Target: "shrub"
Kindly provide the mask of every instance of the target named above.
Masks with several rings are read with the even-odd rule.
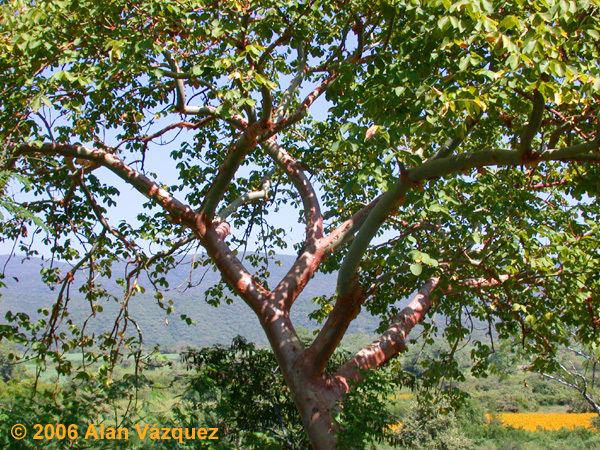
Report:
[[[415,396],[419,399],[413,402],[407,416],[402,418],[402,427],[398,434],[397,441],[398,448],[421,450],[427,450],[442,449],[446,450],[475,448],[473,443],[463,432],[455,407],[445,395],[435,395],[431,396],[422,394]]]
[[[600,431],[600,416],[596,417],[595,417],[591,420],[592,426],[593,426],[595,430]]]
[[[591,405],[584,399],[579,397],[574,398],[570,399],[567,411],[573,413],[584,413],[595,412]]]

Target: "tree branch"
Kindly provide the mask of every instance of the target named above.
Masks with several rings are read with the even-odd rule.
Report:
[[[317,270],[324,256],[324,250],[315,242],[305,244],[303,250],[285,276],[277,285],[273,291],[270,299],[281,311],[289,312],[294,302]]]
[[[217,207],[235,175],[239,167],[248,153],[257,146],[257,137],[263,126],[259,123],[252,124],[243,131],[235,143],[231,145],[226,156],[209,188],[201,206],[200,210],[207,223],[212,222]]]
[[[358,313],[359,306],[353,300],[353,292],[361,291],[357,285],[357,272],[360,262],[370,243],[382,224],[399,205],[408,189],[414,184],[430,178],[435,178],[471,168],[488,165],[522,165],[521,155],[512,151],[484,151],[430,160],[422,165],[404,172],[394,187],[382,195],[365,218],[341,265],[337,282],[337,291],[338,299],[323,329],[309,350],[322,365],[320,354],[327,355],[336,339],[335,329],[345,329]],[[576,161],[586,157],[595,161],[600,161],[600,152],[589,153],[599,148],[600,138],[596,140],[557,150],[549,150],[531,157],[532,161]],[[440,280],[432,279],[419,294],[415,300],[419,302],[427,296]],[[344,229],[346,232],[353,225],[346,225]],[[414,313],[425,313],[421,310],[414,309]]]
[[[446,157],[452,154],[457,147],[463,142],[469,133],[474,127],[477,123],[479,119],[473,119],[470,115],[465,121],[466,130],[464,136],[457,136],[453,138],[446,140],[442,146],[438,151],[431,159],[438,159]]]
[[[275,162],[287,175],[299,194],[303,204],[306,226],[304,249],[287,273],[285,277],[281,280],[273,291],[271,301],[277,304],[283,311],[289,311],[293,303],[318,268],[324,253],[318,241],[323,237],[323,219],[317,194],[299,162],[284,149],[276,143],[273,137],[262,143],[263,147]]]
[[[311,105],[324,93],[337,77],[337,74],[332,74],[323,81],[323,82],[309,93],[293,114],[275,124],[273,128],[273,134],[278,131],[301,120],[306,114]]]
[[[542,124],[542,120],[545,104],[543,95],[536,89],[533,93],[533,106],[529,121],[525,126],[521,135],[521,138],[519,146],[519,153],[522,159],[526,160],[531,156],[532,150],[531,146],[534,136],[539,130]]]
[[[248,192],[235,199],[235,200],[225,207],[220,210],[215,218],[216,221],[220,222],[224,221],[239,208],[245,205],[259,200],[268,198],[271,184],[269,177],[265,177],[262,183],[262,190]]]
[[[499,275],[497,278],[486,278],[482,277],[480,278],[473,278],[465,280],[460,283],[465,286],[475,288],[483,288],[494,287],[498,286],[502,284],[511,278],[508,274]]]
[[[320,239],[323,234],[323,220],[317,195],[310,181],[298,161],[294,158],[271,138],[261,144],[265,150],[279,167],[286,173],[299,194],[303,203],[306,225],[306,240],[309,241]]]
[[[323,239],[323,245],[327,253],[333,252],[352,238],[364,223],[370,211],[380,200],[383,197],[380,195],[368,204],[358,211],[349,219],[344,222],[336,228]]]
[[[506,150],[486,150],[477,152],[461,154],[435,160],[431,160],[421,165],[408,170],[408,178],[414,182],[420,182],[429,179],[436,178],[478,167],[489,166],[517,166],[523,164],[520,153]],[[551,149],[531,155],[529,162],[533,163],[547,161],[600,161],[600,137],[592,141],[583,143],[560,149]]]
[[[298,66],[296,75],[292,80],[287,88],[282,94],[280,104],[276,111],[274,121],[278,122],[285,119],[289,105],[296,92],[300,86],[304,77],[304,73],[307,61],[307,56],[301,41],[297,48],[297,62]]]
[[[203,81],[193,74],[181,71],[173,58],[165,52],[164,55],[168,62],[170,67],[173,70],[169,70],[164,67],[160,66],[154,66],[150,68],[154,69],[158,69],[163,75],[167,76],[176,80],[180,80],[193,79],[201,86],[206,88],[215,94],[219,91],[216,86],[210,83]]]
[[[256,313],[260,314],[270,293],[255,281],[239,260],[224,242],[212,223],[207,226],[201,214],[179,201],[153,181],[131,168],[115,155],[99,149],[89,149],[80,145],[54,144],[43,144],[39,146],[25,144],[17,146],[12,146],[13,157],[35,153],[55,154],[92,161],[107,168],[147,197],[154,200],[176,219],[196,232],[227,283],[247,302]]]
[[[200,128],[214,120],[216,116],[209,116],[197,122],[193,122],[183,121],[173,123],[167,126],[156,132],[146,136],[140,137],[129,138],[124,141],[131,141],[138,140],[144,143],[147,143],[157,138],[162,136],[166,133],[174,129],[189,129],[194,130]]]
[[[358,315],[365,296],[356,281],[345,296],[338,296],[335,304],[324,325],[311,345],[306,351],[305,356],[305,360],[311,364],[310,370],[314,371],[315,374],[320,374],[325,368],[329,359],[339,344],[352,320]]]
[[[87,148],[83,146],[74,144],[64,144],[46,143],[41,145],[24,144],[12,147],[15,156],[38,153],[47,154],[59,154],[63,156],[82,159],[91,161],[107,168],[148,198],[154,200],[175,218],[194,229],[196,214],[194,210],[174,197],[157,183],[132,168],[115,155],[104,150]]]
[[[410,187],[414,184],[429,178],[434,178],[470,168],[487,165],[522,165],[520,155],[511,151],[489,151],[454,156],[431,160],[402,174],[399,181],[388,191],[382,195],[368,213],[362,224],[343,261],[338,274],[337,285],[337,291],[338,299],[331,314],[336,316],[332,322],[338,326],[344,323],[343,317],[350,322],[357,312],[354,304],[348,300],[353,298],[352,293],[357,290],[357,273],[362,257],[367,250],[372,239],[376,235],[382,224],[398,207]],[[553,150],[535,155],[535,159],[540,161],[563,160],[576,160],[586,156],[593,157],[600,162],[600,154],[589,155],[588,152],[597,149],[600,142],[598,139],[594,141],[558,150]],[[347,234],[353,228],[353,222],[343,228]],[[325,344],[319,344],[324,348],[330,348]]]
[[[186,96],[184,80],[186,77],[182,74],[176,61],[171,56],[169,53],[165,52],[163,54],[171,67],[173,69],[176,89],[176,109],[180,114],[201,115],[216,115],[215,109],[209,106],[202,107],[196,106],[190,106],[186,104]],[[210,84],[209,89],[215,89]]]
[[[102,208],[98,204],[90,191],[83,180],[80,185],[82,190],[96,217],[103,227],[105,231],[111,234],[124,244],[126,249],[133,249],[137,246],[135,243],[131,242],[123,236],[120,232],[116,230],[111,226],[106,218],[103,213]]]
[[[389,191],[383,194],[369,212],[352,243],[342,263],[338,274],[337,283],[337,295],[343,298],[347,297],[351,290],[355,288],[356,274],[362,257],[367,250],[370,243],[373,238],[377,233],[384,222],[400,205],[406,193],[412,184],[404,172],[400,178]]]
[[[267,299],[271,293],[254,279],[220,236],[215,227],[211,226],[206,228],[205,232],[200,239],[207,252],[219,270],[223,278],[232,289],[245,300],[258,316],[259,318],[263,316],[264,310],[268,305]]]
[[[129,276],[132,277],[136,276],[142,270],[148,269],[150,267],[157,261],[160,259],[165,258],[175,253],[179,249],[192,242],[198,239],[198,235],[192,233],[171,243],[171,245],[166,249],[157,253],[146,259],[141,261],[130,273]]]
[[[406,349],[406,338],[413,328],[422,321],[433,303],[432,294],[439,283],[440,279],[435,277],[428,280],[422,288],[416,293],[407,306],[400,313],[381,337],[359,352],[336,372],[335,377],[341,380],[347,386],[349,381],[359,381],[362,377],[362,372],[379,367],[401,352]]]

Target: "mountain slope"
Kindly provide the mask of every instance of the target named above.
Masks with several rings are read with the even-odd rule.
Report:
[[[257,319],[247,305],[240,299],[234,296],[234,302],[214,307],[205,302],[204,291],[219,281],[219,275],[212,271],[207,272],[198,286],[184,290],[176,287],[187,284],[190,273],[190,264],[184,264],[169,272],[168,279],[172,289],[164,296],[174,302],[175,311],[170,317],[159,307],[151,291],[149,283],[145,283],[146,293],[134,296],[130,302],[130,312],[142,328],[145,344],[159,344],[163,347],[202,346],[217,343],[227,343],[238,334],[260,344],[266,344],[266,339]],[[39,308],[52,306],[57,294],[42,282],[39,274],[43,261],[39,259],[24,260],[16,255],[9,262],[6,269],[6,288],[0,290],[0,317],[4,317],[6,311],[21,311],[35,317]],[[309,319],[307,314],[316,308],[311,300],[316,296],[332,294],[335,286],[335,274],[316,274],[297,301],[292,310],[292,317],[296,326],[313,329],[318,325]],[[115,301],[102,302],[104,311],[89,321],[88,330],[98,333],[110,328],[120,305]],[[90,305],[76,288],[72,288],[69,309],[72,318],[80,325],[90,313]],[[273,284],[282,278],[294,260],[293,256],[279,255],[274,259],[280,261],[281,265],[273,263],[269,267],[271,274],[268,283]],[[373,333],[379,321],[363,311],[351,326],[350,332]],[[121,291],[113,279],[99,281],[103,286],[118,298]],[[113,266],[113,273],[118,276],[124,272],[124,262]],[[192,273],[193,281],[199,280],[205,274],[201,268]],[[183,314],[189,316],[196,324],[188,325],[179,318]],[[75,286],[83,282],[84,273],[76,274]],[[58,262],[58,266],[64,274],[70,265]],[[7,256],[0,256],[0,267],[5,265]]]

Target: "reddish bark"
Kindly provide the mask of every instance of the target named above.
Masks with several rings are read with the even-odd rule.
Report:
[[[367,370],[379,367],[395,356],[406,349],[406,338],[413,328],[424,319],[433,302],[432,294],[439,283],[440,279],[436,277],[428,280],[425,284],[413,297],[409,303],[399,314],[381,337],[359,352],[336,372],[336,378],[346,386],[352,381],[359,381],[361,377],[361,370]]]

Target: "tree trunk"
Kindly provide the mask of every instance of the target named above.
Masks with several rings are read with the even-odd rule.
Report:
[[[304,358],[304,348],[297,336],[288,315],[274,308],[265,308],[261,315],[261,321],[287,384],[292,394],[302,420],[303,426],[314,450],[333,450],[337,448],[337,437],[333,419],[335,415],[335,410],[342,395],[343,391],[328,381],[324,375],[314,373],[309,361]]]
[[[314,380],[300,375],[293,383],[290,387],[293,393],[295,402],[302,418],[303,426],[308,435],[309,439],[314,450],[328,450],[337,449],[337,429],[334,423],[334,418],[339,401],[341,397],[334,389],[326,385],[324,379]]]

